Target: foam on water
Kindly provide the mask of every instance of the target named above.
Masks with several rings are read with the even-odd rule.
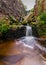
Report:
[[[25,46],[33,49],[35,45],[37,42],[35,39],[35,37],[31,36],[26,36],[19,39],[19,40],[24,43],[22,44]]]

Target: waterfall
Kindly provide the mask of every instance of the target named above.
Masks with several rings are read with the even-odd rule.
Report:
[[[27,25],[26,28],[26,36],[32,36],[32,27]]]
[[[36,38],[32,36],[32,27],[28,25],[22,27],[25,29],[26,35],[23,37],[19,38],[19,41],[23,42],[23,45],[26,47],[33,49],[35,45],[37,42],[35,39]]]

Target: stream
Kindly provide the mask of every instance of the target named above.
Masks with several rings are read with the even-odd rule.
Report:
[[[12,40],[4,42],[1,42],[0,47],[0,65],[29,65],[27,64],[32,65],[46,65],[46,64],[43,60],[40,55],[43,53],[39,48],[39,47],[42,48],[42,47],[38,45],[36,45],[40,43],[36,40],[36,37],[33,37],[32,34],[32,28],[28,26],[26,26],[26,36],[20,38],[16,40]]]

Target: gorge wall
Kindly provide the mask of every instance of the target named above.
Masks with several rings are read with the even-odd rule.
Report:
[[[20,16],[24,16],[25,14],[25,9],[23,4],[21,0],[0,0],[0,13],[2,14],[9,15],[7,16],[12,15],[15,17],[18,16],[19,17]]]

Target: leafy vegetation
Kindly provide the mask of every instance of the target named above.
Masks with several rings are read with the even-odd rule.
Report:
[[[18,38],[20,36],[21,37],[20,33],[21,35],[22,33],[22,36],[25,34],[20,32],[24,29],[21,30],[22,23],[21,23],[14,18],[15,17],[10,16],[10,18],[6,19],[8,18],[4,18],[0,19],[0,40],[6,40]]]
[[[5,17],[1,19],[0,20],[0,37],[3,36],[4,37],[6,33],[10,31],[11,30],[15,30],[21,27],[21,25],[14,17],[10,16],[9,19]]]
[[[40,18],[42,21],[46,21],[46,12],[42,12],[44,13],[41,13]]]
[[[12,16],[9,16],[10,24],[16,23],[16,24],[20,23]]]
[[[2,33],[6,33],[8,31],[9,27],[9,25],[3,24],[1,25],[0,26],[0,32]]]
[[[39,15],[37,19],[38,23],[37,23],[39,35],[46,35],[46,12],[42,12],[44,13],[41,13],[40,17]]]

